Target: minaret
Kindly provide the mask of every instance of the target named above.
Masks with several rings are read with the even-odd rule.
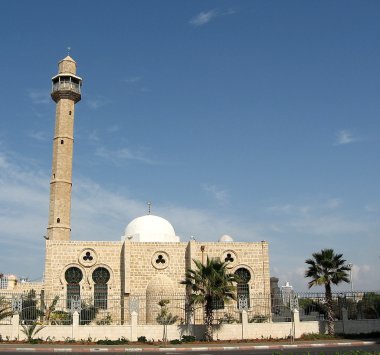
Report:
[[[75,105],[81,98],[81,93],[82,79],[76,75],[76,62],[69,55],[58,63],[58,74],[52,78],[52,90],[51,97],[56,103],[56,109],[55,130],[53,142],[53,148],[52,171],[50,186],[50,196],[49,219],[47,230],[47,239],[52,240],[61,240],[66,241],[70,240],[71,225],[70,221],[71,207],[72,173],[73,146],[74,112]]]

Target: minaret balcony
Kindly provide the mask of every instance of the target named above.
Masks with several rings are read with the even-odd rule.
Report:
[[[52,89],[52,93],[53,93],[57,91],[68,91],[66,90],[72,91],[76,93],[81,94],[81,86],[79,83],[75,83],[70,81],[61,81],[59,82],[53,83]]]
[[[57,101],[62,98],[68,98],[73,100],[77,103],[81,98],[81,91],[82,79],[74,75],[62,73],[52,78],[52,90],[51,95],[54,101],[58,102]]]

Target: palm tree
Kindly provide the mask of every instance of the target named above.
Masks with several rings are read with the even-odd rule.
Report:
[[[21,325],[22,327],[21,331],[25,334],[28,342],[31,343],[33,342],[34,338],[34,336],[47,326],[42,325],[38,325],[38,324],[35,320],[32,324],[26,325]]]
[[[4,319],[13,315],[13,313],[11,309],[11,305],[9,300],[8,300],[3,296],[1,296],[0,299],[0,320]]]
[[[313,279],[308,284],[309,288],[316,285],[324,285],[327,305],[327,312],[328,332],[329,336],[334,334],[334,323],[333,302],[332,297],[331,284],[337,285],[342,282],[350,283],[347,271],[351,268],[345,264],[346,260],[342,259],[342,254],[335,254],[334,249],[323,249],[321,252],[312,254],[313,258],[305,260],[305,263],[309,265],[307,270],[305,272],[305,277],[309,277]]]
[[[193,260],[197,269],[189,269],[186,271],[185,280],[181,281],[181,284],[185,284],[191,292],[190,299],[190,304],[202,304],[204,311],[204,323],[206,327],[205,334],[205,340],[209,341],[213,339],[213,332],[212,325],[214,317],[213,311],[220,305],[232,299],[236,300],[235,288],[233,284],[236,280],[235,275],[227,273],[226,264],[218,259],[210,259],[207,256],[206,265],[197,260]]]

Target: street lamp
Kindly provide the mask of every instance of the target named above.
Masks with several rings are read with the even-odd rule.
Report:
[[[349,268],[350,276],[350,281],[351,293],[352,298],[353,296],[353,288],[352,275],[352,271],[353,265],[352,263],[348,263],[347,266]]]

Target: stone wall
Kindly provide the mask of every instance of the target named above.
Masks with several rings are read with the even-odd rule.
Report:
[[[122,251],[123,243],[119,242],[83,241],[53,241],[47,240],[46,245],[45,276],[44,285],[46,297],[51,299],[58,295],[62,298],[66,298],[67,284],[65,278],[65,271],[70,267],[74,266],[78,268],[82,271],[83,277],[80,283],[80,290],[83,297],[89,298],[93,295],[94,283],[92,279],[92,274],[95,269],[99,267],[105,267],[110,273],[110,279],[108,283],[108,293],[109,297],[120,297],[121,291],[121,287],[122,273],[124,273],[123,255]]]
[[[262,339],[285,339],[292,337],[299,338],[302,334],[315,333],[322,333],[326,332],[326,325],[325,321],[314,321],[300,322],[297,311],[294,316],[294,322],[258,323],[247,323],[247,316],[242,316],[243,320],[241,324],[225,324],[214,328],[214,338],[221,340]],[[137,315],[134,315],[130,325],[114,326],[110,325],[104,326],[79,325],[79,319],[77,315],[73,325],[61,326],[47,326],[37,335],[43,339],[54,337],[57,340],[73,339],[78,340],[90,338],[96,340],[107,338],[113,340],[123,337],[131,341],[136,341],[138,337],[144,336],[149,340],[154,339],[155,341],[162,339],[162,335],[163,327],[159,325],[138,325]],[[349,334],[353,334],[377,332],[380,330],[380,319],[372,320],[349,321],[344,323],[345,329],[344,333]],[[201,339],[204,332],[204,326],[200,325],[188,327],[181,325],[172,325],[168,327],[168,340],[180,339],[182,335],[195,335],[197,339]],[[25,339],[25,335],[23,334],[19,325],[19,318],[16,314],[8,324],[0,324],[0,333],[3,338],[9,337],[11,339]],[[342,333],[343,322],[335,322],[335,328],[338,333]]]

